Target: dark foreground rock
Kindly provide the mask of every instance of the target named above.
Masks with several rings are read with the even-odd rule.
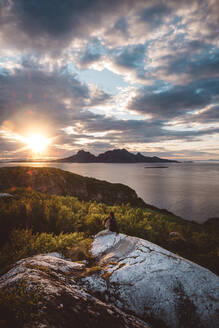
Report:
[[[76,283],[75,278],[79,276],[84,269],[84,265],[72,262],[46,255],[39,255],[32,258],[28,258],[20,261],[6,274],[0,278],[0,294],[4,293],[5,300],[7,301],[11,290],[11,304],[1,304],[1,311],[0,327],[5,328],[15,327],[60,328],[93,328],[123,328],[127,327],[134,328],[147,328],[148,326],[133,316],[127,314],[112,305],[108,305],[94,297]]]

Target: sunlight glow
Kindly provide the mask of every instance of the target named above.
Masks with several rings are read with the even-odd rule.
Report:
[[[40,153],[45,151],[47,147],[50,143],[51,142],[49,138],[47,138],[42,135],[32,135],[32,136],[25,138],[25,142],[30,150],[35,153]]]

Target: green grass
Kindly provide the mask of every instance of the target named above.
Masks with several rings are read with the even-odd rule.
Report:
[[[19,281],[12,287],[8,288],[8,286],[1,289],[0,300],[1,318],[0,323],[0,327],[13,327],[22,328],[26,324],[30,322],[36,318],[40,309],[41,305],[41,290],[32,287],[25,281]]]
[[[90,258],[89,249],[91,242],[90,236],[95,234],[104,229],[102,222],[111,210],[113,210],[118,221],[120,232],[130,235],[146,239],[195,262],[219,274],[218,262],[219,248],[218,229],[217,225],[207,224],[201,225],[196,223],[183,220],[167,212],[162,212],[151,209],[146,209],[134,207],[128,204],[124,204],[111,206],[93,201],[81,201],[75,197],[46,194],[23,188],[17,188],[12,192],[16,198],[10,201],[0,200],[0,239],[1,243],[0,248],[0,260],[1,274],[9,268],[11,264],[24,257],[31,256],[35,254],[57,251],[71,258],[75,261]],[[177,231],[181,237],[173,238],[169,237],[170,231]]]
[[[111,183],[93,178],[85,177],[66,171],[55,168],[41,167],[31,167],[22,166],[18,167],[4,167],[0,168],[0,190],[4,190],[13,191],[20,187],[29,190],[34,190],[50,194],[75,196],[81,200],[87,201],[96,199],[105,203],[110,204],[126,202],[130,202],[132,205],[139,206],[144,206],[144,202],[139,198],[137,196],[134,190],[125,185],[116,183]]]
[[[22,229],[13,229],[9,235],[6,243],[2,247],[0,251],[0,274],[1,274],[7,271],[13,263],[23,258],[39,254],[53,252],[57,252],[61,253],[64,257],[69,258],[73,261],[89,260],[91,256],[89,251],[92,240],[88,238],[82,233],[62,233],[55,235],[52,233],[40,232],[42,233],[34,233],[30,230]]]

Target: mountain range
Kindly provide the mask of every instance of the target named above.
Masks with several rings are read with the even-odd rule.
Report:
[[[104,153],[102,153],[97,156],[94,155],[89,152],[82,150],[78,151],[77,154],[71,156],[66,158],[60,159],[55,160],[55,162],[65,162],[86,163],[167,163],[171,162],[174,163],[178,163],[178,161],[174,160],[163,159],[155,156],[151,157],[149,157],[145,156],[138,152],[137,154],[132,154],[134,153],[129,152],[125,149],[116,149],[108,151]]]

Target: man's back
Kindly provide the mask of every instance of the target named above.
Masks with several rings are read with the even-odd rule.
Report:
[[[105,228],[108,229],[113,232],[119,233],[118,227],[116,219],[110,216],[106,218],[104,222]]]

